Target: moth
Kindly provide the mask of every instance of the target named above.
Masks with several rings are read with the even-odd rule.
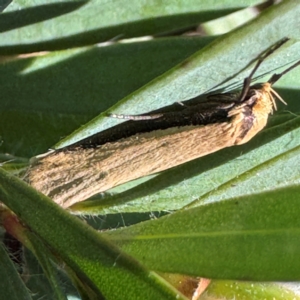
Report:
[[[184,106],[179,110],[168,112],[160,112],[149,115],[112,115],[110,116],[131,120],[119,126],[89,137],[64,148],[55,151],[35,161],[29,170],[26,177],[27,182],[38,190],[50,197],[61,206],[68,207],[75,203],[86,199],[97,193],[105,191],[113,187],[137,178],[162,171],[231,146],[245,144],[266,126],[269,115],[277,109],[275,98],[286,104],[272,87],[275,82],[288,72],[300,64],[300,60],[280,74],[274,74],[268,82],[250,86],[253,76],[265,58],[288,40],[284,39],[264,54],[257,62],[251,73],[244,81],[242,91],[235,93],[227,93],[210,95],[205,101],[193,106]]]

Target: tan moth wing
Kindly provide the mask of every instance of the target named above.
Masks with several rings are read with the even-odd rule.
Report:
[[[105,191],[113,187],[140,177],[163,171],[192,160],[209,154],[230,146],[243,144],[247,142],[266,126],[268,117],[276,108],[275,97],[285,103],[279,95],[272,89],[272,85],[283,75],[300,64],[299,61],[281,73],[273,75],[267,83],[250,87],[250,83],[253,75],[266,56],[270,55],[273,51],[284,43],[288,39],[284,39],[273,47],[259,60],[249,76],[244,81],[244,85],[241,93],[237,94],[230,93],[214,95],[210,99],[220,99],[220,108],[216,109],[211,113],[208,108],[205,114],[198,112],[192,116],[201,117],[206,122],[212,121],[208,124],[195,126],[175,125],[170,128],[133,135],[119,140],[98,145],[88,138],[84,140],[93,147],[82,147],[79,142],[69,148],[58,150],[36,160],[28,170],[25,180],[39,191],[51,197],[55,202],[64,207],[68,207],[77,202],[82,201],[97,193]],[[155,115],[155,120],[166,117],[162,115]],[[194,108],[186,110],[189,117]],[[182,113],[182,118],[186,121],[187,114]],[[234,99],[229,105],[228,100]],[[171,112],[168,116],[173,116]]]
[[[38,190],[50,197],[61,206],[66,207],[83,200],[97,193],[105,191],[115,186],[137,178],[162,171],[231,146],[245,143],[266,125],[268,116],[272,109],[272,102],[269,97],[265,95],[265,91],[255,90],[253,96],[244,103],[233,108],[229,113],[229,122],[211,124],[204,126],[188,126],[177,128],[176,127],[138,135],[112,143],[108,143],[96,148],[84,149],[79,147],[77,151],[55,152],[36,162],[27,174],[27,181]],[[251,108],[248,104],[254,104]]]

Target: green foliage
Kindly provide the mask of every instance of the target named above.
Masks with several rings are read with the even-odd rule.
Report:
[[[122,224],[128,227],[102,233],[96,232],[91,226],[54,204],[50,199],[34,190],[13,175],[27,164],[30,157],[45,152],[52,147],[58,148],[115,125],[121,121],[105,117],[107,112],[136,114],[150,111],[209,92],[220,90],[226,91],[238,88],[261,53],[284,37],[290,37],[289,42],[272,54],[262,65],[256,75],[259,80],[266,80],[275,72],[300,59],[299,4],[291,0],[272,6],[248,23],[222,36],[167,36],[144,41],[116,42],[106,45],[100,43],[126,38],[164,34],[217,18],[252,5],[257,1],[168,1],[131,1],[130,6],[118,1],[38,1],[14,0],[0,16],[0,55],[30,53],[34,51],[52,51],[43,55],[4,61],[0,67],[2,99],[0,105],[0,160],[5,162],[0,170],[0,201],[16,214],[21,223],[17,222],[1,206],[0,215],[4,228],[22,242],[30,252],[25,252],[24,268],[29,271],[26,287],[9,257],[1,245],[1,294],[10,295],[10,299],[63,299],[72,294],[85,299],[186,299],[156,272],[180,273],[217,279],[236,280],[286,281],[300,279],[299,253],[299,213],[300,147],[299,88],[300,68],[294,70],[276,83],[275,89],[289,104],[270,117],[268,127],[246,145],[226,149],[167,171],[116,187],[100,197],[79,203],[72,208],[74,213],[92,215],[94,219],[88,221],[97,229],[114,229]],[[214,281],[207,291],[213,296],[228,299],[254,299],[253,293],[265,299],[299,299],[286,288],[271,284],[245,283],[230,281]],[[160,211],[177,211],[165,217]],[[160,217],[153,221],[149,216]],[[240,292],[232,292],[232,286]]]

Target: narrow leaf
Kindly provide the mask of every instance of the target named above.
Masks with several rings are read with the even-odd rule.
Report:
[[[146,270],[134,259],[122,252],[115,246],[106,239],[102,237],[75,217],[64,211],[49,199],[31,188],[23,182],[0,169],[0,199],[6,205],[34,232],[47,242],[47,245],[65,261],[87,285],[91,287],[98,296],[98,299],[131,299],[143,298],[152,299],[175,299],[176,295],[181,299],[185,297],[178,295],[164,280],[154,273]],[[124,295],[124,289],[128,292]]]
[[[156,220],[148,221],[129,227],[103,234],[118,244],[123,250],[137,258],[150,268],[156,270],[173,273],[180,273],[209,278],[238,279],[238,280],[283,281],[300,280],[300,264],[298,259],[300,252],[300,243],[299,198],[300,186],[295,186],[259,194],[242,197],[210,204],[174,213]]]

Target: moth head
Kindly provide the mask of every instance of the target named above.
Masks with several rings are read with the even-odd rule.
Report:
[[[271,82],[267,82],[263,84],[262,85],[262,90],[265,94],[269,96],[269,98],[272,102],[273,107],[276,111],[277,110],[276,99],[277,99],[283,103],[283,104],[287,105],[287,104],[283,99],[272,87],[272,83]]]
[[[268,82],[264,82],[266,83],[258,83],[254,85],[253,84],[249,90],[249,91],[245,100],[246,100],[247,105],[254,105],[259,98],[262,101],[270,101],[274,110],[278,110],[277,109],[276,101],[277,99],[286,105],[288,104],[282,99],[282,98],[272,87],[272,83]]]

